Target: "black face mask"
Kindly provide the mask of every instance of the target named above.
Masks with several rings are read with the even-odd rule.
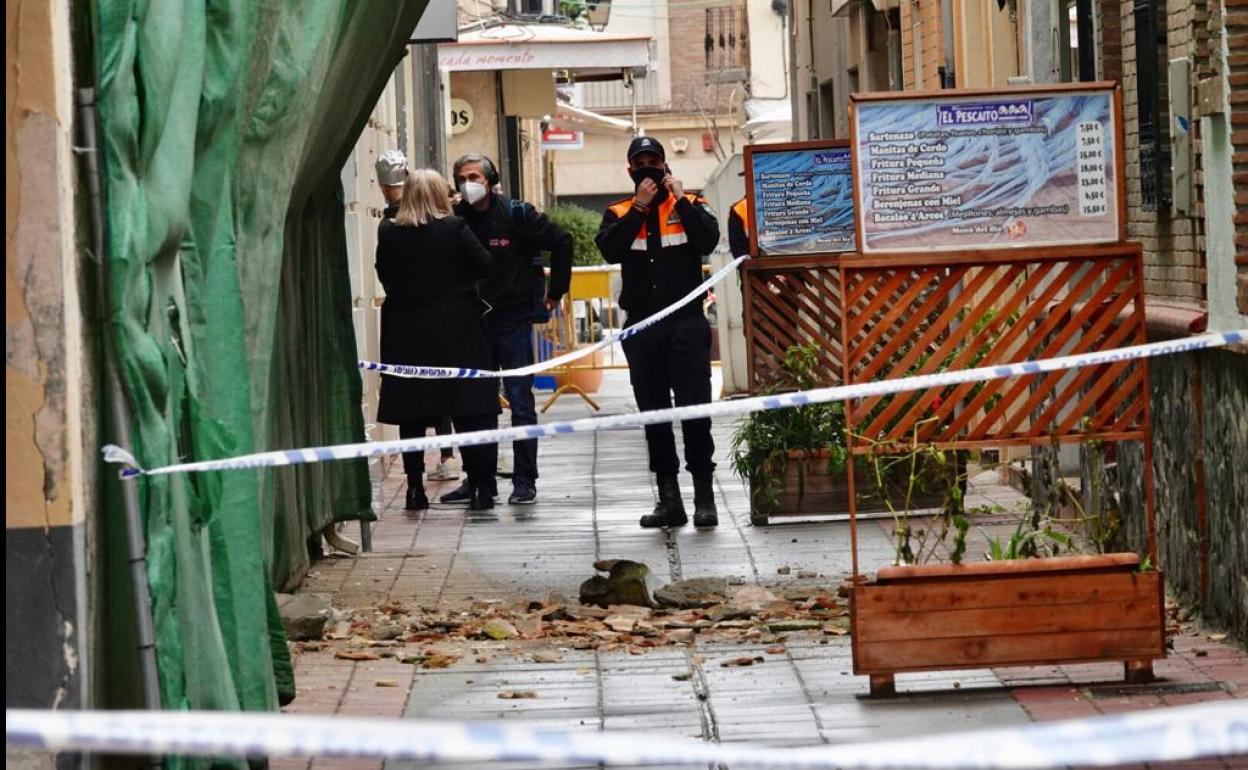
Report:
[[[663,184],[663,180],[667,176],[667,172],[663,168],[649,167],[642,167],[630,171],[630,176],[635,184],[639,186],[644,179],[652,179],[659,188],[655,201],[663,201],[669,192]]]

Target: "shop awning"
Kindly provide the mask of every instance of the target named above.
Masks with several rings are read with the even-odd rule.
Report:
[[[623,71],[629,70],[643,77],[650,63],[650,37],[646,35],[603,33],[552,24],[507,24],[479,30],[460,33],[458,42],[439,45],[439,68],[451,72],[462,71],[539,70],[565,71],[578,80],[594,80],[621,77]]]

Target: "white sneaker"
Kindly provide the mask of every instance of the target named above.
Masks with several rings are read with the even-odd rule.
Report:
[[[513,473],[513,459],[511,451],[500,451],[497,458],[496,475],[501,477],[508,478],[512,477]]]
[[[449,460],[441,462],[431,471],[427,474],[427,478],[432,481],[445,481],[456,480],[460,478],[460,474],[455,457]]]

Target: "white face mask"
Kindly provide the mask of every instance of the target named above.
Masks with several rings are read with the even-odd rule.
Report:
[[[469,181],[461,184],[460,189],[461,194],[464,200],[472,206],[484,199],[488,190],[483,184]]]

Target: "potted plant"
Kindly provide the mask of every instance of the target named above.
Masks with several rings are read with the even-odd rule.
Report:
[[[843,404],[835,402],[756,412],[741,420],[733,434],[731,460],[733,470],[749,487],[752,524],[765,525],[774,516],[842,513],[848,511],[846,424]],[[944,459],[924,454],[916,461],[911,457],[856,458],[857,477],[864,480],[857,491],[859,512],[942,507],[948,496],[950,474],[943,469]],[[765,393],[819,388],[817,345],[789,346]]]

